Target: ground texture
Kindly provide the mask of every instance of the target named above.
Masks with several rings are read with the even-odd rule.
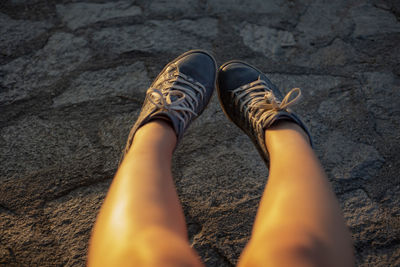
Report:
[[[353,236],[358,266],[400,266],[400,260],[400,30],[400,3],[395,0],[302,0],[298,1],[276,0],[221,0],[133,1],[1,0],[0,8],[0,264],[15,266],[81,266],[85,264],[89,237],[97,213],[116,170],[119,157],[130,128],[137,117],[147,87],[165,64],[186,50],[200,48],[213,52],[220,64],[231,59],[243,59],[263,70],[285,92],[294,87],[301,87],[304,97],[296,109],[309,127],[314,138],[316,151],[328,174]],[[259,199],[267,180],[268,172],[249,139],[225,118],[214,95],[208,108],[187,132],[175,155],[173,172],[188,224],[190,240],[208,266],[232,266],[236,264],[241,251],[248,240]]]

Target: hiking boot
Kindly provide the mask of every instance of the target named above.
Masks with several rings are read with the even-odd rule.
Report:
[[[135,133],[142,126],[151,120],[160,119],[170,122],[177,136],[177,144],[181,140],[185,131],[193,120],[203,112],[211,97],[215,87],[217,66],[214,58],[209,53],[199,50],[192,50],[181,55],[166,65],[153,82],[147,92],[139,117],[131,130],[128,138],[126,147],[122,156],[121,160],[131,147]]]
[[[260,71],[254,67],[244,62],[238,61],[230,61],[221,66],[218,73],[217,84],[217,91],[222,108],[227,117],[248,135],[253,142],[265,162],[269,167],[269,156],[265,142],[265,130],[272,126],[276,121],[285,120],[295,122],[303,129],[308,136],[312,146],[311,136],[308,130],[298,117],[289,108],[299,99],[301,92],[299,88],[294,88],[284,97],[275,85]]]

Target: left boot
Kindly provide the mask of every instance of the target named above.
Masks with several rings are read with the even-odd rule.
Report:
[[[177,144],[182,138],[184,133],[194,119],[198,117],[203,111],[209,102],[215,87],[217,66],[214,57],[205,51],[199,50],[191,50],[181,55],[166,65],[153,82],[147,92],[139,117],[130,132],[125,149],[120,161],[121,163],[124,156],[129,150],[132,144],[136,131],[142,126],[152,120],[161,119],[170,123],[176,134],[177,138]]]

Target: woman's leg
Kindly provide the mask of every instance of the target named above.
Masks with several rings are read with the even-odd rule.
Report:
[[[175,188],[171,172],[171,164],[172,154],[176,144],[176,134],[169,124],[161,120],[156,120],[143,125],[136,133],[132,145],[116,174],[96,222],[90,244],[88,259],[88,266],[202,266],[196,254],[190,247],[188,242],[185,221],[181,206]]]
[[[291,122],[281,121],[265,131],[265,140],[270,158],[270,172],[268,182],[258,210],[251,239],[240,259],[239,266],[338,266],[342,267],[354,265],[353,250],[350,235],[343,218],[336,198],[331,188],[328,180],[318,160],[309,144],[309,138],[298,125]]]
[[[193,119],[203,111],[210,99],[214,89],[216,74],[216,61],[207,51],[193,50],[185,53],[168,63],[154,81],[148,90],[140,114],[129,135],[124,154],[124,159],[116,174],[96,222],[90,243],[88,261],[89,266],[202,266],[196,254],[189,246],[183,212],[175,188],[171,172],[171,160],[176,144],[181,138]]]

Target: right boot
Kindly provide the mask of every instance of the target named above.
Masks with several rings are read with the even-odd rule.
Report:
[[[296,114],[289,108],[299,99],[301,92],[299,88],[294,88],[284,97],[275,85],[268,79],[266,75],[259,70],[245,62],[234,60],[226,63],[221,66],[218,72],[217,85],[217,90],[221,106],[226,116],[248,135],[256,147],[261,156],[269,168],[269,154],[265,142],[265,131],[275,123],[282,120],[292,121],[300,126],[308,136],[311,146],[312,142],[310,133],[307,128]],[[298,94],[292,99],[294,93]]]

